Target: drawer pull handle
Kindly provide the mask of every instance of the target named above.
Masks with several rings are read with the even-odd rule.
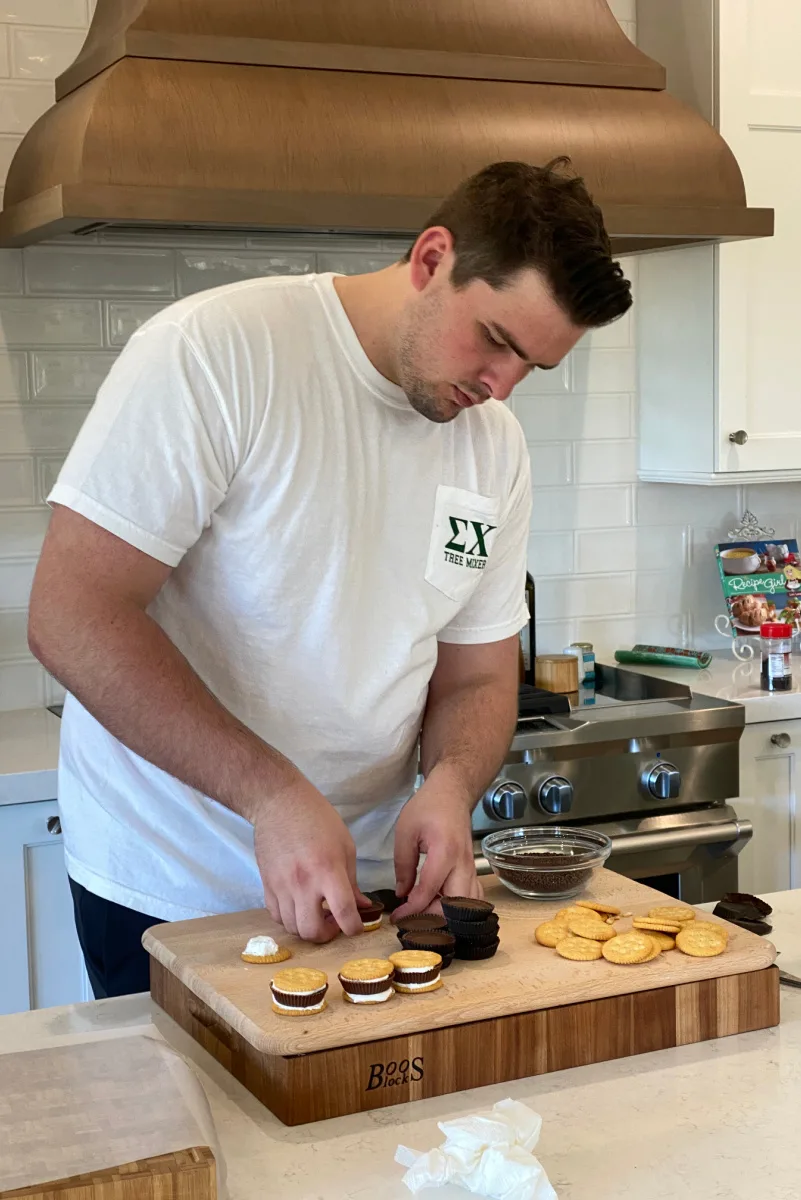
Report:
[[[49,833],[55,836],[60,835],[62,831],[60,820],[58,816],[53,816],[48,819],[46,825],[48,833]]]
[[[777,747],[784,749],[788,748],[791,744],[791,736],[785,732],[780,732],[771,735],[770,740],[771,744]]]

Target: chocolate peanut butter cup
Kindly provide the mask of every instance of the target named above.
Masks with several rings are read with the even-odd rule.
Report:
[[[491,914],[483,921],[465,921],[449,920],[448,925],[448,931],[454,935],[458,940],[482,941],[487,942],[498,936],[499,922],[497,915]]]
[[[392,986],[394,967],[388,959],[356,959],[345,963],[340,970],[338,977],[342,987],[345,999],[357,1003],[378,1003],[386,1001],[394,994]]]
[[[418,932],[439,930],[445,931],[447,927],[446,917],[436,914],[417,914],[400,918],[396,923],[397,930],[412,932]]]
[[[456,945],[456,939],[451,933],[438,930],[433,931],[411,932],[403,932],[402,943],[404,949],[413,950],[427,951],[442,955],[452,952]]]
[[[498,949],[499,939],[497,938],[492,942],[486,945],[467,942],[458,942],[456,948],[455,955],[457,959],[473,961],[487,959],[493,957]]]
[[[488,901],[465,897],[442,896],[441,901],[442,912],[448,920],[469,921],[481,921],[494,912],[494,905]]]

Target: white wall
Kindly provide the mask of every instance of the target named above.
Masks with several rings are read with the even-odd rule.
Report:
[[[708,629],[721,604],[710,546],[728,530],[747,504],[785,536],[798,533],[783,514],[801,511],[801,486],[715,489],[637,485],[635,477],[635,354],[630,318],[589,337],[560,371],[530,378],[512,401],[530,444],[535,484],[535,510],[528,558],[538,583],[539,646],[553,650],[580,636],[608,649],[637,640],[693,644],[722,643]],[[26,651],[25,605],[48,516],[43,500],[111,362],[135,327],[177,296],[255,274],[324,270],[367,271],[392,261],[396,247],[387,242],[335,238],[154,240],[150,243],[108,237],[78,246],[62,243],[0,253],[0,710],[37,705],[58,698],[60,690]],[[75,55],[90,14],[87,0],[0,0],[0,179],[23,132],[52,100],[52,80]],[[615,12],[632,35],[634,0],[615,0]]]

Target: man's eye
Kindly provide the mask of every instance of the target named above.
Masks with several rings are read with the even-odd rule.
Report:
[[[487,326],[482,326],[483,335],[485,339],[489,344],[498,348],[504,348],[505,343],[496,339],[490,330]]]

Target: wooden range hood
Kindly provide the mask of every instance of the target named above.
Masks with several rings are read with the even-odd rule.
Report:
[[[0,245],[23,245],[57,235],[123,227],[212,227],[242,230],[322,230],[409,233],[421,228],[434,206],[461,178],[495,159],[521,159],[536,163],[567,153],[602,207],[617,253],[772,234],[773,211],[747,208],[742,177],[731,151],[712,126],[665,91],[665,70],[628,41],[604,0],[99,0],[80,57],[57,81],[57,102],[28,132],[11,163],[0,222]]]

